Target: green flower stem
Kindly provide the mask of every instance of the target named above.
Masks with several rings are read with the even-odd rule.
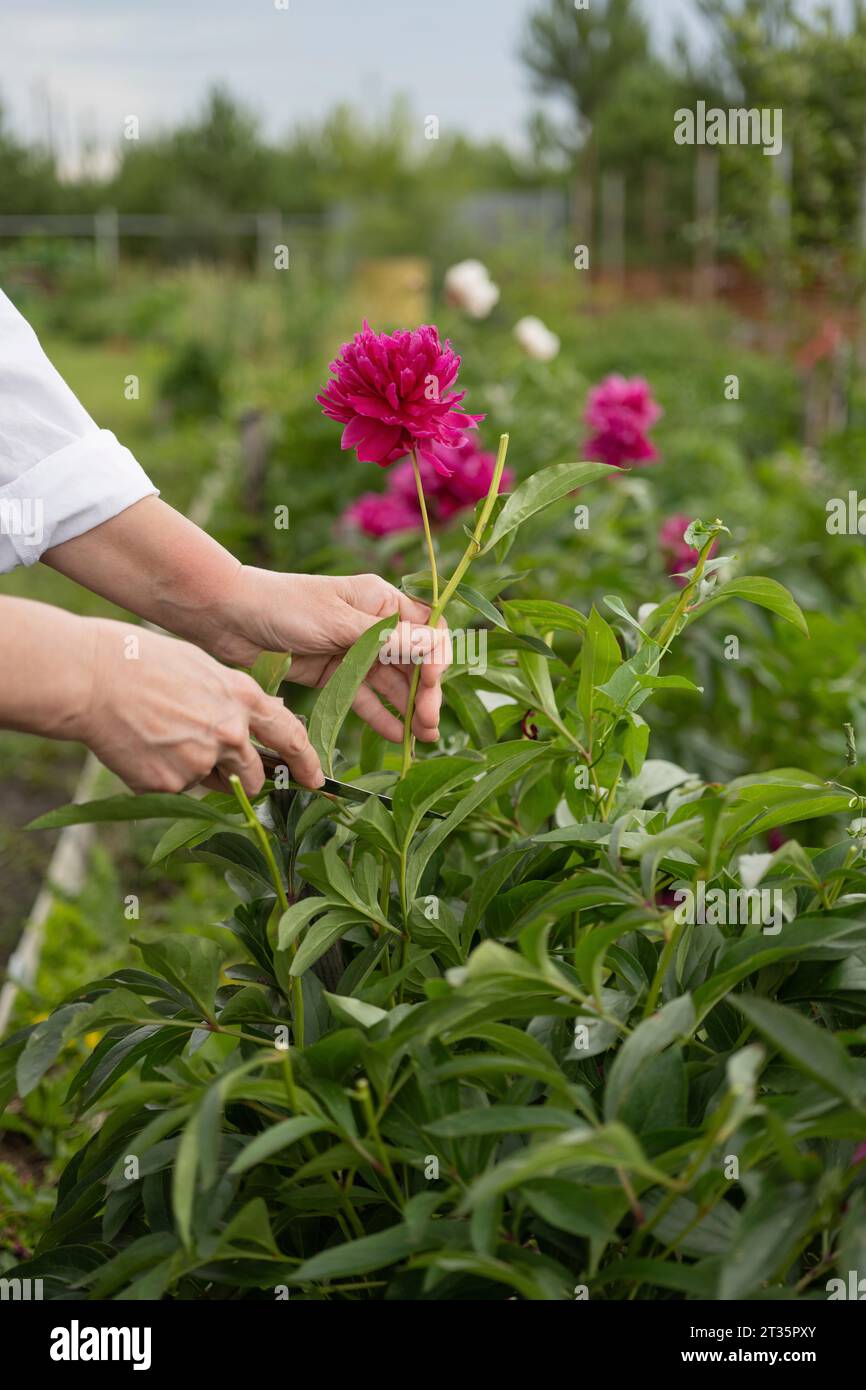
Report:
[[[394,1194],[398,1210],[402,1210],[405,1200],[388,1157],[378,1124],[368,1080],[363,1077],[358,1080],[355,1093],[361,1104],[368,1126],[368,1137],[372,1142],[378,1155],[379,1162]]]
[[[424,531],[431,571],[433,606],[438,602],[439,588],[435,549],[430,526],[426,502],[416,449],[411,449],[411,458],[418,498],[421,511]]]
[[[498,494],[508,449],[509,435],[502,434],[494,472],[483,507],[467,547],[452,576],[441,595],[435,597],[428,624],[435,628],[444,614],[448,603],[453,596],[471,563],[481,549],[483,536]],[[412,726],[415,704],[420,677],[420,666],[416,666],[411,682],[408,703],[404,721],[403,758],[401,778],[406,776],[412,764]],[[420,496],[420,475],[416,473],[419,483]],[[434,586],[436,582],[434,569]]]
[[[243,812],[248,828],[253,832],[266,860],[276,894],[280,915],[288,911],[289,905],[281,874],[275,858],[268,833],[256,816],[252,806],[237,775],[232,775],[229,780],[234,794]],[[297,1047],[302,1048],[304,1036],[304,1010],[302,980],[299,975],[293,979],[292,989],[294,1024],[294,1042]],[[295,941],[291,948],[293,956],[297,951],[299,942]]]
[[[656,639],[663,656],[677,632],[680,620],[686,612],[694,596],[699,590],[700,581],[712,548],[717,538],[717,533],[713,532],[701,550],[692,579],[684,590],[674,611],[662,628]]]
[[[325,1173],[325,1180],[338,1197],[350,1224],[358,1237],[363,1237],[364,1231],[357,1214],[347,1194],[333,1173]],[[293,1113],[299,1115],[304,1113],[298,1096],[290,1054],[287,1050],[282,1059],[284,1082],[290,1107]],[[319,1152],[310,1135],[306,1135],[300,1143],[311,1160],[319,1158]],[[341,1214],[337,1212],[337,1219],[345,1236],[349,1239],[349,1230],[342,1218]]]
[[[670,931],[666,931],[664,945],[660,955],[656,972],[647,996],[642,1016],[645,1021],[656,1011],[658,1000],[665,977],[675,950],[678,945],[684,929],[684,923],[676,923],[673,914],[669,914],[671,919]]]

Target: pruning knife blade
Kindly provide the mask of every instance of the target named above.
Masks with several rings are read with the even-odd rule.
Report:
[[[359,804],[366,804],[370,799],[375,797],[389,810],[393,810],[393,799],[385,793],[377,792],[326,776],[323,785],[315,789],[306,788],[294,781],[289,782],[292,789],[304,791],[314,791],[319,794],[342,799]],[[255,751],[260,755],[266,775],[273,778],[278,768],[286,768],[286,760],[276,753],[254,743]],[[438,819],[446,819],[442,813],[430,810],[425,815]]]

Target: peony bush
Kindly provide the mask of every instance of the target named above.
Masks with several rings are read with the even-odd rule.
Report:
[[[224,868],[237,904],[220,929],[139,941],[141,963],[78,989],[49,1017],[0,1047],[0,1100],[34,1091],[71,1039],[97,1031],[102,1038],[71,1080],[65,1104],[91,1131],[65,1171],[48,1235],[18,1273],[43,1279],[46,1296],[139,1299],[655,1299],[826,1298],[863,1260],[866,1117],[866,938],[863,804],[849,787],[792,767],[710,783],[653,752],[647,709],[659,692],[694,709],[703,691],[669,666],[672,650],[726,602],[751,603],[781,628],[806,631],[802,610],[776,580],[738,573],[725,580],[724,523],[675,517],[676,581],[637,612],[615,593],[583,610],[533,593],[533,578],[508,567],[521,526],[572,509],[575,490],[623,490],[611,461],[552,463],[506,491],[504,438],[481,491],[457,377],[459,361],[433,328],[385,337],[365,328],[336,361],[320,402],[360,461],[384,466],[423,534],[428,568],[406,577],[407,590],[429,597],[434,621],[455,610],[486,632],[486,668],[455,661],[445,681],[446,731],[441,748],[417,760],[408,739],[400,756],[351,726],[351,701],[395,623],[387,617],[359,641],[317,698],[309,730],[328,771],[370,795],[355,801],[295,789],[278,766],[255,806],[235,795],[116,797],[51,813],[39,825],[146,819],[168,822],[154,858],[186,853]],[[620,382],[593,406],[592,429],[639,448],[655,417],[642,390]],[[464,482],[478,503],[450,577],[439,572],[440,485]],[[795,825],[815,839],[782,838]]]

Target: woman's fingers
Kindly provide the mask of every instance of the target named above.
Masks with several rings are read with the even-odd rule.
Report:
[[[248,797],[255,797],[260,792],[265,780],[265,774],[261,759],[247,738],[242,747],[226,749],[221,755],[215,772],[223,779],[223,788],[228,787],[230,776],[237,775]]]
[[[365,684],[359,688],[353,704],[354,710],[374,731],[391,742],[399,744],[403,736],[403,722],[385,708],[383,703],[369,686]]]
[[[441,703],[441,679],[451,660],[450,638],[444,622],[436,629],[403,620],[384,640],[378,659],[367,676],[367,684],[389,699],[402,714],[407,709],[409,684],[417,670],[418,678],[413,725],[413,733],[425,742],[438,741]],[[373,709],[366,700],[365,707]]]
[[[292,777],[302,785],[315,790],[323,784],[324,776],[318,755],[310,742],[305,725],[276,697],[267,696],[250,678],[251,691],[247,694],[251,705],[250,730],[253,735],[284,758]]]
[[[371,669],[364,683],[375,690],[392,704],[400,715],[405,714],[408,705],[409,683],[406,670],[402,667],[384,665],[377,663]]]

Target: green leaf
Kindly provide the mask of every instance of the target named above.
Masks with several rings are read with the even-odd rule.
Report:
[[[430,758],[415,764],[393,790],[393,811],[398,843],[404,845],[411,841],[424,817],[448,791],[470,780],[484,768],[480,760],[448,756]]]
[[[371,796],[353,819],[353,830],[362,839],[387,853],[396,854],[398,850],[393,815],[376,796]]]
[[[371,1028],[389,1016],[386,1011],[373,1005],[349,996],[340,996],[324,991],[324,997],[333,1014],[342,1022],[367,1029]]]
[[[655,1236],[666,1244],[677,1246],[678,1251],[696,1257],[724,1255],[730,1249],[739,1227],[739,1212],[731,1205],[723,1201],[704,1213],[698,1203],[686,1197],[677,1197],[654,1226]],[[662,1199],[660,1194],[657,1199],[648,1203],[648,1212],[651,1216]]]
[[[192,1223],[198,1170],[200,1159],[200,1112],[196,1112],[188,1122],[182,1133],[172,1174],[172,1205],[177,1230],[185,1248],[190,1249],[192,1245]]]
[[[785,587],[771,578],[752,576],[743,576],[731,580],[719,588],[694,610],[688,620],[689,624],[714,607],[731,599],[737,598],[768,609],[792,624],[808,637],[808,627],[804,614]]]
[[[269,1256],[279,1257],[280,1253],[271,1228],[267,1205],[263,1198],[257,1197],[249,1201],[229,1223],[221,1235],[217,1252],[222,1257],[230,1256],[236,1258],[255,1258],[263,1253]]]
[[[205,1017],[212,1017],[214,1000],[223,961],[223,951],[217,943],[203,936],[176,935],[149,942],[135,941],[146,963],[155,973],[160,974],[195,1004]]]
[[[744,842],[759,834],[786,824],[845,812],[849,809],[850,795],[834,791],[822,784],[813,787],[784,785],[750,786],[740,792],[736,804],[724,814],[725,842],[730,846]]]
[[[275,695],[288,674],[292,661],[292,653],[262,652],[250,669],[250,673],[267,695]]]
[[[78,1032],[81,1017],[90,1013],[90,1006],[84,1002],[61,1007],[34,1027],[17,1062],[16,1081],[18,1092],[23,1097],[32,1091],[53,1064],[63,1047]]]
[[[621,652],[613,630],[593,605],[585,634],[582,653],[578,691],[578,706],[587,731],[587,736],[591,739],[593,718],[598,700],[596,687],[604,684],[621,664]]]
[[[177,1240],[171,1232],[160,1232],[139,1237],[119,1253],[79,1281],[80,1285],[89,1289],[89,1298],[96,1300],[108,1300],[116,1290],[140,1273],[153,1267],[178,1249]]]
[[[87,803],[68,805],[47,813],[30,823],[29,829],[54,829],[76,824],[169,819],[180,819],[210,822],[236,829],[239,822],[216,810],[207,800],[181,794],[152,793],[139,796],[125,795],[106,798]]]
[[[155,866],[163,861],[176,851],[183,848],[191,848],[213,834],[213,824],[199,820],[178,820],[168,827],[158,842],[151,857],[150,865]]]
[[[749,1202],[743,1210],[737,1232],[722,1265],[719,1282],[718,1297],[722,1300],[745,1299],[773,1277],[782,1278],[796,1250],[806,1239],[814,1209],[815,1196],[794,1185],[780,1187],[767,1185],[757,1198]]]
[[[694,693],[703,693],[704,688],[697,685],[687,678],[680,675],[654,676],[645,675],[637,677],[637,683],[642,689],[651,690],[664,690],[669,689],[682,690]]]
[[[464,792],[458,805],[445,820],[439,823],[419,839],[410,856],[407,880],[407,892],[409,899],[413,899],[423,871],[432,856],[466,818],[491,797],[515,780],[531,764],[543,756],[543,752],[536,744],[528,749],[524,748],[487,773]]]
[[[470,1206],[499,1194],[509,1192],[536,1178],[554,1176],[561,1171],[581,1167],[623,1168],[668,1186],[668,1179],[647,1160],[638,1142],[628,1129],[619,1124],[609,1124],[596,1129],[586,1126],[577,1126],[571,1131],[522,1149],[491,1168],[473,1183],[467,1195],[466,1205]]]
[[[346,655],[319,695],[309,722],[309,737],[327,772],[333,776],[333,760],[338,736],[359,689],[382,649],[382,636],[396,627],[399,615],[395,614],[378,621],[362,635]]]
[[[608,1242],[628,1205],[628,1199],[621,1189],[595,1187],[584,1189],[565,1179],[549,1178],[523,1184],[521,1193],[534,1212],[550,1225],[574,1235]]]
[[[457,677],[446,680],[443,687],[446,703],[454,712],[461,725],[477,748],[481,749],[496,743],[496,730],[489,712],[477,694],[470,677]]]
[[[422,1238],[416,1237],[406,1225],[398,1225],[383,1231],[322,1251],[305,1262],[293,1277],[292,1283],[301,1283],[362,1275],[400,1263],[425,1244]],[[432,1233],[428,1233],[428,1242],[433,1243]]]
[[[318,914],[327,911],[333,904],[325,897],[307,897],[293,904],[280,917],[278,928],[278,950],[287,950],[306,925]]]
[[[607,1080],[604,1105],[604,1112],[606,1120],[613,1120],[621,1113],[631,1093],[639,1081],[641,1072],[646,1065],[673,1042],[689,1034],[695,1022],[695,1009],[690,995],[684,995],[669,1002],[659,1012],[644,1020],[625,1041],[617,1054]]]
[[[574,1126],[575,1114],[549,1106],[526,1106],[499,1104],[461,1110],[428,1123],[424,1128],[431,1134],[442,1137],[457,1138],[475,1135],[507,1134],[550,1130],[567,1130]]]
[[[503,615],[492,602],[476,589],[464,583],[460,583],[455,592],[455,596],[481,615],[496,627],[508,631],[508,624]]]
[[[863,1109],[866,1096],[866,1074],[855,1066],[843,1045],[826,1029],[811,1022],[795,1010],[757,996],[732,996],[731,1001],[750,1023],[792,1063],[822,1086],[840,1096],[856,1108]]]
[[[353,908],[338,908],[327,913],[309,929],[292,962],[289,973],[293,977],[300,977],[343,936],[350,927],[359,923],[359,916]]]
[[[502,614],[488,598],[478,590],[462,581],[454,592],[454,598],[461,601],[484,617],[495,626],[507,630],[508,626]],[[429,570],[402,577],[401,586],[406,593],[432,605],[432,579]]]
[[[575,490],[604,477],[620,471],[600,462],[577,462],[553,465],[538,471],[522,483],[510,494],[498,515],[484,549],[488,551],[531,517]]]
[[[633,713],[629,715],[629,722],[622,739],[622,749],[624,758],[634,778],[638,777],[645,762],[649,744],[650,730],[649,726],[641,716]]]
[[[741,938],[728,943],[716,960],[713,974],[694,991],[694,1000],[699,1022],[742,980],[766,966],[801,956],[817,960],[842,958],[866,945],[866,923],[841,916],[802,917],[784,926],[777,935]]]
[[[487,653],[494,656],[500,652],[506,652],[514,650],[527,650],[537,654],[549,661],[554,661],[558,659],[555,650],[541,639],[529,633],[516,631],[503,632],[498,630],[487,633]]]
[[[512,618],[524,618],[529,620],[537,630],[544,632],[554,630],[560,630],[583,634],[587,626],[587,619],[582,613],[565,605],[556,602],[544,600],[508,600],[503,603],[503,611],[511,624]]]
[[[646,636],[645,630],[636,619],[629,611],[620,597],[616,595],[605,595],[603,600],[607,607],[619,617],[628,625],[638,631],[641,635]]]
[[[247,1144],[229,1168],[229,1174],[238,1175],[263,1162],[307,1136],[332,1128],[327,1121],[315,1116],[295,1116],[272,1125],[256,1136]]]

